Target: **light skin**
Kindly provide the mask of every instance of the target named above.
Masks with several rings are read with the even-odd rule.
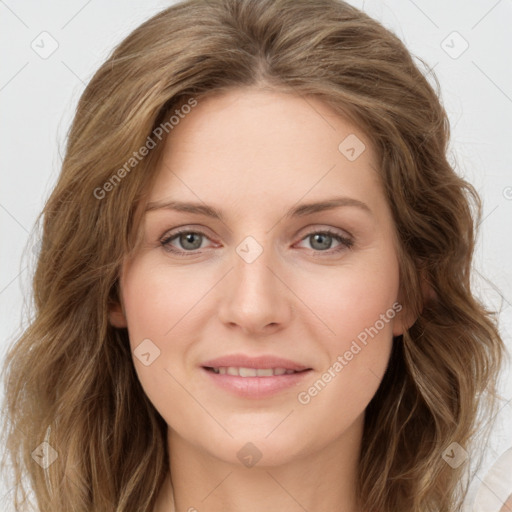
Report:
[[[204,98],[172,131],[166,143],[145,216],[143,246],[121,268],[121,306],[111,309],[110,318],[115,327],[127,327],[132,350],[148,338],[161,352],[148,367],[134,356],[134,365],[144,391],[167,423],[172,480],[162,488],[155,512],[187,511],[192,512],[323,511],[363,512],[356,502],[355,487],[365,408],[377,390],[389,360],[392,339],[413,324],[404,308],[390,319],[308,404],[298,402],[298,392],[306,391],[350,348],[353,341],[399,301],[399,274],[394,223],[378,178],[376,156],[366,135],[319,100],[250,87]],[[236,353],[252,355],[271,354],[302,363],[312,369],[298,385],[262,399],[240,398],[213,384],[200,365],[205,360]],[[352,204],[288,217],[285,212],[300,205],[321,202],[342,196],[364,203],[368,209]],[[222,212],[222,220],[202,214],[172,210],[163,206],[171,200],[207,204]],[[358,158],[351,162],[337,147],[351,133],[367,145]],[[249,235],[262,247],[262,253],[250,264],[235,250]],[[250,441],[262,455],[254,467],[246,467],[236,454]],[[328,229],[353,243],[349,246],[334,237],[313,236]],[[172,237],[177,227],[205,236]],[[171,253],[169,247],[193,256]]]

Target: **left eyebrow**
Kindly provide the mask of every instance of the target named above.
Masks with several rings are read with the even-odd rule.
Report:
[[[286,212],[285,218],[301,217],[324,211],[342,207],[356,207],[369,214],[374,215],[367,204],[359,200],[348,197],[336,197],[319,202],[309,203],[303,204],[293,207]],[[152,202],[147,205],[145,212],[163,209],[167,209],[195,214],[203,215],[223,221],[225,217],[222,211],[210,205],[199,203],[176,201],[168,201]]]
[[[290,209],[285,215],[286,218],[295,217],[300,217],[327,210],[329,210],[341,207],[355,207],[360,209],[370,215],[374,214],[367,204],[357,199],[348,197],[335,197],[333,198],[319,202],[303,204]]]

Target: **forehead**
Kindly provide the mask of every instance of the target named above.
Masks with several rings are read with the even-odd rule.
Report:
[[[225,202],[250,205],[261,208],[261,201],[257,206],[254,199],[264,199],[267,206],[297,201],[302,197],[312,200],[325,195],[349,195],[365,202],[378,200],[382,195],[374,151],[370,140],[361,130],[317,98],[247,87],[205,97],[188,114],[184,114],[167,139],[157,173],[157,178],[150,194],[150,202],[162,201],[172,196],[222,205]]]

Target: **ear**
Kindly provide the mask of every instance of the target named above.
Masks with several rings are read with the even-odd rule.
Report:
[[[397,301],[400,306],[400,309],[396,308],[398,312],[393,321],[393,337],[400,336],[410,328],[415,322],[417,318],[408,306],[404,305],[399,301]]]
[[[415,323],[419,316],[418,314],[414,314],[413,308],[409,305],[404,305],[399,299],[398,303],[401,305],[401,309],[395,317],[393,327],[393,336],[400,336],[405,332]],[[421,272],[421,285],[422,301],[419,310],[421,314],[426,303],[436,300],[437,296],[431,285],[427,280],[425,272]]]
[[[119,328],[127,328],[127,323],[126,318],[124,310],[122,306],[118,301],[109,305],[109,320],[112,326]]]

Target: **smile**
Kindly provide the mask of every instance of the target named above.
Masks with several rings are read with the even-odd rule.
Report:
[[[257,368],[235,367],[207,367],[206,369],[220,375],[228,375],[244,377],[268,377],[293,374],[301,372],[283,368]]]

